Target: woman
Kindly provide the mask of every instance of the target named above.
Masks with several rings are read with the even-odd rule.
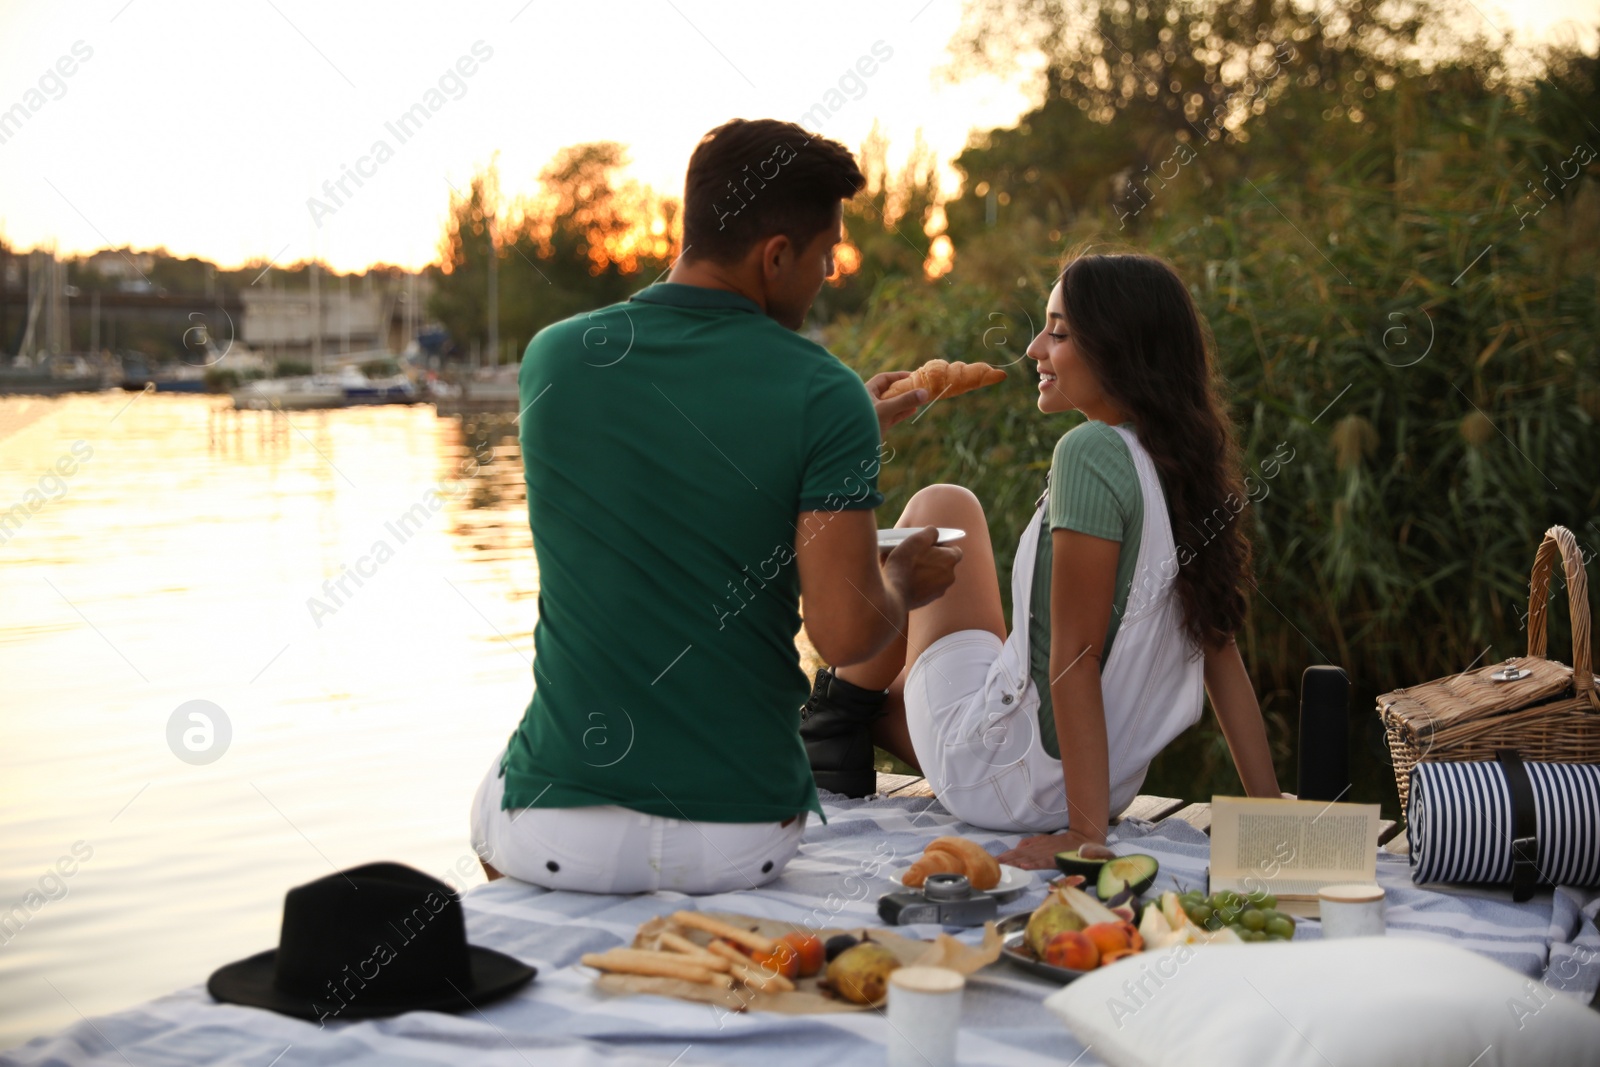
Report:
[[[969,823],[994,830],[1036,832],[1000,859],[1022,867],[1049,868],[1056,853],[1104,840],[1111,816],[1132,801],[1154,756],[1202,714],[1202,687],[1209,693],[1245,789],[1251,796],[1279,796],[1263,721],[1234,637],[1244,618],[1251,552],[1235,506],[1245,498],[1233,436],[1214,379],[1202,325],[1186,287],[1167,263],[1145,255],[1089,255],[1070,261],[1049,295],[1046,326],[1027,348],[1039,371],[1038,408],[1046,414],[1079,410],[1088,420],[1062,436],[1055,450],[1046,491],[1021,540],[1012,574],[1014,618],[1008,637],[985,515],[975,495],[958,485],[932,485],[913,496],[897,525],[958,527],[968,531],[954,583],[942,598],[911,613],[905,637],[867,663],[819,673],[802,725],[819,784],[826,785],[843,723],[869,724],[876,743],[921,768],[946,809]]]

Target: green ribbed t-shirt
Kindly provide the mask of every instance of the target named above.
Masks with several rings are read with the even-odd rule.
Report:
[[[824,348],[768,317],[756,303],[730,291],[669,282],[651,285],[624,302],[543,328],[529,344],[520,369],[520,438],[539,587],[531,699],[505,753],[503,808],[618,805],[645,814],[702,822],[775,823],[821,806],[797,727],[809,685],[794,642],[800,627],[796,524],[801,511],[871,510],[884,501],[877,488],[882,439],[871,399],[857,375]]]
[[[1053,550],[1052,529],[1068,529],[1120,543],[1113,604],[1101,659],[1103,671],[1127,603],[1142,538],[1143,497],[1136,468],[1126,442],[1111,425],[1091,419],[1063,435],[1054,451],[1050,473],[1050,493],[1041,527],[1033,577],[1029,622],[1030,673],[1040,695],[1039,724],[1044,749],[1053,757],[1060,757],[1050,686],[1049,668],[1051,633],[1050,605]]]

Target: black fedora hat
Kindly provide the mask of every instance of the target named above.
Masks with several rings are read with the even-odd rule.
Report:
[[[417,870],[397,863],[380,862],[352,868],[289,890],[285,897],[279,947],[222,967],[210,976],[206,988],[217,1001],[248,1005],[319,1022],[379,1018],[414,1010],[457,1011],[478,1006],[518,989],[534,977],[536,970],[503,953],[467,944],[461,900],[447,885]]]

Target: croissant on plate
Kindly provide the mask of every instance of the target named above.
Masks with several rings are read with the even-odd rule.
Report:
[[[975,890],[993,889],[1000,882],[1001,872],[998,862],[978,844],[960,837],[947,836],[935,839],[927,846],[923,855],[902,877],[902,883],[908,887],[921,887],[929,874],[948,873],[965,875]]]
[[[889,399],[919,388],[927,389],[931,400],[953,396],[998,383],[1006,378],[1005,372],[986,363],[947,362],[941,359],[932,359],[912,372],[910,376],[891,384],[884,392],[882,398]]]

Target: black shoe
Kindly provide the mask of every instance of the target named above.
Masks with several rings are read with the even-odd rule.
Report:
[[[876,792],[876,775],[870,725],[883,715],[886,691],[866,689],[837,678],[831,668],[823,667],[816,675],[811,696],[801,710],[800,732],[816,784],[820,788],[854,798],[864,797]]]

